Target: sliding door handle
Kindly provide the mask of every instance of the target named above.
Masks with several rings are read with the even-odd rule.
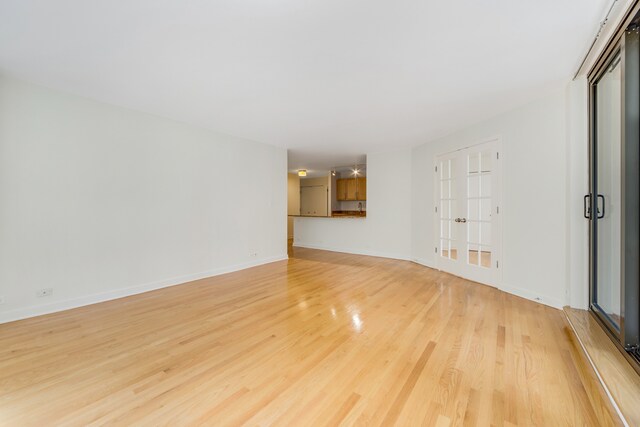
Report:
[[[606,211],[605,202],[605,198],[603,195],[597,194],[597,199],[598,201],[602,200],[602,209],[601,211],[598,202],[596,208],[597,214],[597,218],[600,219],[604,218]]]
[[[589,219],[591,219],[591,194],[588,194],[584,196],[583,203],[583,214],[584,218]]]

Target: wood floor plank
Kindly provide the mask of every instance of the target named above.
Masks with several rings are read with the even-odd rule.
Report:
[[[614,426],[620,423],[582,359],[561,312],[502,292],[405,261],[293,248],[289,260],[77,309],[0,325],[0,426],[84,425],[355,425],[498,426],[521,425]]]
[[[390,426],[394,425],[415,385],[435,347],[435,343],[431,340],[425,348],[419,359],[412,369],[400,392],[397,395],[390,409],[381,424],[383,426]]]

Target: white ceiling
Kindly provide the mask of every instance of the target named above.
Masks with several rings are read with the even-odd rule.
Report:
[[[567,81],[576,69],[608,7],[610,0],[208,0],[1,0],[0,5],[0,71],[25,79],[91,98],[187,122],[237,136],[289,148],[290,169],[349,164],[366,153],[420,144],[525,102]]]

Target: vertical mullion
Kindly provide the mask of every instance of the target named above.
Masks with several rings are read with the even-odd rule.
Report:
[[[478,187],[477,191],[478,197],[477,203],[478,215],[478,221],[477,225],[478,229],[478,266],[482,265],[481,261],[482,251],[482,212],[482,181],[483,177],[482,170],[483,170],[482,163],[482,153],[480,150],[478,153]]]
[[[466,208],[465,216],[469,218],[469,203],[470,181],[470,155],[466,155],[465,185],[466,190],[464,195]],[[465,230],[465,242],[466,262],[468,265],[471,264],[470,255],[470,240],[469,242],[470,233],[469,222],[464,224]]]
[[[451,159],[448,159],[448,171],[447,192],[447,196],[450,205],[451,196],[452,192],[451,189],[452,185],[451,176]],[[448,230],[448,258],[452,260],[451,247],[451,241],[452,235],[451,220],[447,220]],[[449,218],[451,214],[449,211]]]

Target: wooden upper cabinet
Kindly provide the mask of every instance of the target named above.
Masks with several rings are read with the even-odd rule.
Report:
[[[339,201],[366,201],[366,178],[354,178],[340,179],[336,180],[336,199]]]
[[[338,179],[336,182],[336,197],[338,201],[341,201],[346,200],[346,191],[347,193],[346,184],[346,180],[344,179]]]
[[[346,196],[345,200],[350,200],[348,201],[356,200],[357,186],[356,179],[354,178],[350,178],[345,181],[347,181],[346,186],[347,187]]]
[[[362,201],[366,201],[367,199],[366,181],[366,177],[360,177],[362,178],[357,178],[357,200]]]

